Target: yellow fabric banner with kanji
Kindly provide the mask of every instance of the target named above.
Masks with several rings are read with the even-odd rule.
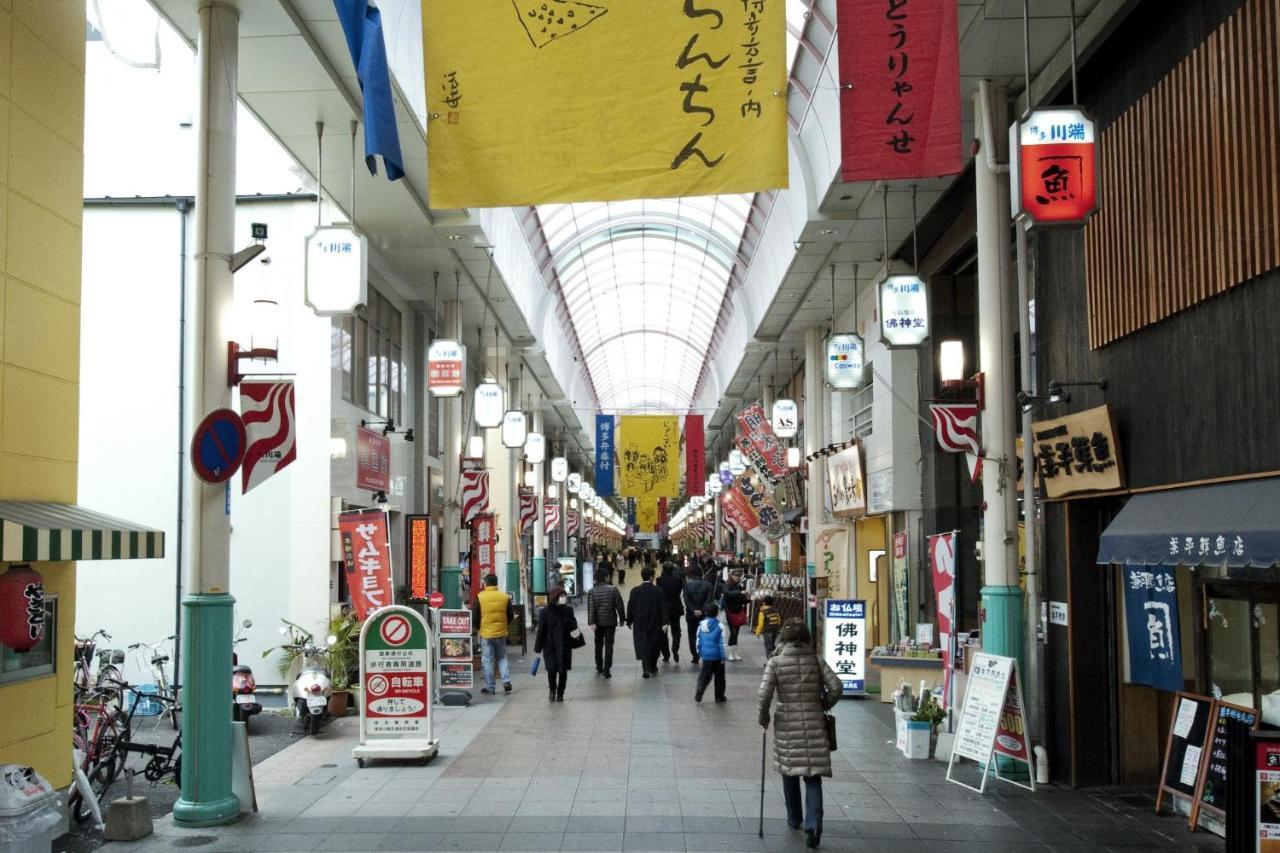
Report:
[[[673,416],[656,416],[624,415],[619,418],[619,437],[617,443],[620,497],[654,498],[653,512],[656,518],[656,498],[661,497],[674,497],[679,495],[681,466],[679,417]]]
[[[745,193],[787,186],[787,61],[785,43],[785,0],[596,0],[422,0],[430,206],[439,209]]]
[[[650,533],[658,533],[659,510],[657,497],[639,498],[636,505],[636,518],[637,532]]]

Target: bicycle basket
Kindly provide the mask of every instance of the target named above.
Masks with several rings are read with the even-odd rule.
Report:
[[[136,717],[149,717],[160,716],[164,711],[164,703],[155,697],[159,692],[157,686],[153,684],[143,684],[129,690],[129,706],[128,711]]]
[[[95,652],[96,643],[92,641],[76,641],[75,646],[75,658],[77,663],[83,663],[87,665],[91,662]]]

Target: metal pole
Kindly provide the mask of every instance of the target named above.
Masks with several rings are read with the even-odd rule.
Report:
[[[198,5],[197,67],[198,71],[197,162],[194,241],[194,298],[192,302],[194,408],[197,415],[232,405],[226,374],[227,342],[233,339],[234,286],[229,260],[234,251],[236,125],[239,9],[227,0],[203,0]],[[187,828],[227,824],[238,817],[239,801],[232,792],[231,765],[232,728],[227,705],[226,677],[231,668],[233,599],[229,592],[230,519],[226,509],[227,487],[201,483],[193,491],[193,513],[198,520],[182,605],[186,629],[181,635],[183,665],[182,737],[187,759],[182,763],[181,796],[174,805],[174,822]]]
[[[1010,252],[1010,216],[1007,168],[1000,170],[1000,165],[1007,162],[1007,139],[989,129],[1008,127],[1006,90],[983,80],[975,97],[976,125],[982,134],[983,155],[975,158],[978,264],[979,366],[985,381],[985,409],[981,416],[983,446],[987,459],[982,480],[984,505],[982,535],[984,575],[982,602],[985,616],[982,630],[984,651],[1019,658],[1019,668],[1023,670],[1023,595],[1018,583],[1016,481],[1012,401],[1013,395],[1008,375],[1012,365],[1008,350],[1012,340],[1013,313],[1009,304]]]
[[[532,589],[534,595],[546,595],[548,590],[547,581],[546,552],[547,548],[545,518],[545,472],[546,462],[544,454],[544,460],[533,466],[534,474],[534,489],[536,497],[536,517],[533,524]],[[543,431],[543,418],[540,399],[532,414],[533,430],[544,436],[544,448],[547,445]]]
[[[177,508],[175,554],[175,593],[173,666],[174,678],[173,689],[176,695],[182,686],[181,663],[183,597],[184,581],[184,540],[186,492],[186,378],[188,259],[188,228],[187,215],[192,204],[188,198],[180,198],[176,203],[179,214],[180,236],[179,300],[178,416]]]
[[[462,606],[460,581],[461,569],[459,562],[461,551],[459,491],[462,447],[463,405],[466,393],[465,388],[462,394],[444,399],[443,438],[444,486],[445,498],[442,517],[442,566],[440,574],[440,585],[445,597],[445,608],[457,608]],[[456,298],[445,303],[442,338],[461,341],[462,336],[462,315],[461,302]]]
[[[804,379],[805,391],[804,412],[806,457],[812,456],[827,441],[823,429],[823,390],[824,353],[823,346],[824,330],[815,327],[805,330],[805,362]],[[817,536],[822,522],[825,466],[817,463],[809,464],[806,488],[806,502],[809,528],[806,540],[807,563],[805,601],[811,630],[815,625],[815,612],[808,608],[809,596],[808,584],[816,575]]]
[[[522,473],[518,448],[510,448],[507,454],[509,474],[508,480],[509,490],[507,506],[507,533],[508,557],[506,565],[507,591],[513,594],[514,605],[521,605],[523,598],[520,576],[520,563],[517,557],[517,549],[521,539],[520,531],[519,490]],[[506,366],[508,380],[507,397],[507,409],[514,410],[519,408],[520,392],[518,385],[513,385],[510,376],[510,363],[508,359]]]
[[[1032,741],[1043,742],[1044,696],[1042,679],[1043,649],[1041,642],[1048,628],[1040,620],[1041,601],[1038,550],[1037,512],[1035,488],[1034,448],[1031,411],[1024,411],[1021,416],[1023,479],[1023,522],[1025,533],[1026,635],[1024,639],[1026,652],[1025,685],[1027,702],[1027,724]],[[1021,221],[1015,224],[1017,254],[1019,339],[1020,343],[1020,383],[1023,390],[1033,395],[1037,392],[1033,368],[1030,302],[1033,284],[1031,277],[1027,229]]]

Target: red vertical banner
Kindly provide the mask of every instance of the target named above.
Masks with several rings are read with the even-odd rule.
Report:
[[[705,492],[705,443],[703,415],[687,415],[685,419],[686,491],[689,496],[703,496]]]
[[[474,518],[471,525],[470,574],[470,604],[474,604],[476,597],[483,586],[483,579],[486,575],[495,573],[496,528],[493,514],[481,513]]]
[[[666,538],[667,534],[668,520],[668,498],[661,496],[658,500],[658,532],[661,537]]]
[[[407,562],[409,581],[409,599],[415,601],[426,601],[429,591],[430,555],[430,515],[410,515],[406,517],[407,543]]]
[[[950,688],[952,676],[953,623],[955,604],[956,556],[957,532],[928,536],[928,544],[935,592],[940,646],[943,652],[944,679],[943,708],[950,707]]]
[[[953,0],[839,0],[837,7],[842,145],[842,180],[846,182],[922,178],[956,174],[962,169],[961,102],[959,81],[958,4]]]
[[[386,513],[380,509],[340,513],[339,530],[349,594],[358,620],[363,620],[372,612],[392,604],[391,557]]]

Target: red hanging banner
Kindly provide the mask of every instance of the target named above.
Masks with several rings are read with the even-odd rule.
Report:
[[[358,620],[363,620],[372,612],[392,604],[391,556],[386,513],[381,510],[362,510],[341,513],[339,517],[339,529],[349,594]]]
[[[685,420],[686,482],[686,493],[690,496],[703,496],[705,492],[705,443],[703,415],[686,415]]]
[[[493,514],[482,513],[475,516],[471,524],[470,577],[470,593],[468,606],[472,605],[483,588],[483,580],[485,576],[495,573],[496,528]]]
[[[959,81],[958,4],[953,0],[839,0],[837,8],[842,144],[842,181],[850,182],[934,177],[959,173],[962,167],[961,100]]]

